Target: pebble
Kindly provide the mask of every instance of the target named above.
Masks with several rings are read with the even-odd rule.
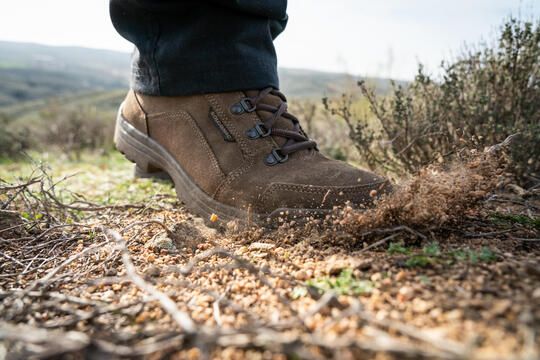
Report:
[[[292,275],[299,280],[307,280],[308,278],[307,273],[303,270],[298,270]]]
[[[149,277],[158,277],[160,274],[160,269],[156,266],[149,266],[144,272],[145,275]]]
[[[162,235],[155,238],[148,243],[147,242],[147,247],[154,251],[162,252],[160,251],[165,250],[170,253],[177,251],[176,250],[176,246],[174,245],[174,241],[165,235]]]
[[[442,314],[442,310],[439,308],[434,308],[429,312],[429,316],[434,319],[438,319],[440,318]]]
[[[413,288],[409,286],[406,286],[399,289],[398,296],[397,296],[399,301],[403,302],[408,300],[413,296],[414,292]]]
[[[432,306],[432,304],[420,298],[414,298],[412,301],[412,309],[414,312],[423,314],[430,310]]]
[[[446,314],[446,319],[450,321],[459,320],[461,320],[463,316],[463,311],[460,309],[455,309],[447,313]]]
[[[275,244],[266,243],[254,242],[256,243],[252,243],[249,247],[249,249],[262,250],[269,250],[275,247]]]
[[[511,301],[507,299],[502,299],[504,300],[499,300],[495,301],[491,309],[493,314],[498,315],[503,315],[509,309],[511,305]]]
[[[397,282],[404,280],[407,276],[406,272],[402,270],[401,271],[400,270],[396,276],[396,281],[399,281]]]
[[[115,294],[113,290],[107,290],[101,294],[101,298],[104,300],[110,300],[114,298]]]

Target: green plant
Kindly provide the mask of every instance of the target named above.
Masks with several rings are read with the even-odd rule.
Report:
[[[519,214],[501,214],[497,212],[490,215],[494,222],[499,223],[510,225],[513,224],[518,223],[522,225],[531,226],[537,229],[540,229],[540,218],[532,218],[525,215]]]
[[[357,115],[352,109],[352,95],[346,95],[334,102],[325,101],[324,106],[333,114],[347,123],[349,135],[362,158],[370,168],[404,174],[413,172],[419,167],[435,161],[442,162],[445,157],[450,156],[465,147],[483,148],[501,142],[509,135],[519,132],[520,136],[512,146],[513,171],[519,175],[540,173],[540,148],[537,143],[540,136],[540,64],[540,23],[524,22],[511,17],[501,28],[497,43],[490,45],[481,45],[472,50],[464,50],[456,59],[442,63],[442,77],[436,81],[426,74],[421,64],[413,82],[407,88],[393,83],[393,93],[390,97],[382,98],[360,80],[359,85],[363,95],[370,102],[372,114]],[[371,125],[376,120],[377,126]]]
[[[457,260],[466,260],[468,255],[467,251],[463,249],[460,248],[460,249],[450,251],[450,256]]]
[[[486,248],[482,248],[479,255],[478,256],[479,259],[485,262],[488,262],[497,261],[497,256],[490,250]]]
[[[405,265],[408,267],[413,267],[418,266],[425,267],[430,264],[433,260],[433,258],[427,256],[419,255],[417,256],[413,256],[406,261]]]
[[[405,247],[403,241],[399,241],[398,243],[390,242],[387,252],[388,254],[393,255],[400,254],[407,255],[411,253],[410,249]]]
[[[327,277],[310,280],[305,284],[308,286],[317,289],[320,293],[324,293],[330,290],[334,291],[337,295],[359,295],[371,292],[375,285],[373,281],[357,279],[352,273],[352,269],[345,269],[335,279],[327,278]]]
[[[439,256],[441,255],[441,251],[439,246],[439,242],[435,241],[433,242],[427,243],[423,249],[423,253],[426,255],[435,256]]]

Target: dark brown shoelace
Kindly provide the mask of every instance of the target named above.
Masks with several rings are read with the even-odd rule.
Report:
[[[272,113],[272,117],[268,120],[264,122],[260,122],[246,132],[247,136],[252,139],[273,135],[282,137],[287,139],[284,145],[280,148],[273,149],[271,153],[265,157],[264,161],[268,165],[273,165],[284,162],[288,159],[288,155],[297,151],[309,149],[317,149],[317,143],[309,138],[302,129],[298,119],[293,115],[287,112],[287,106],[286,97],[279,91],[271,87],[260,91],[256,97],[242,99],[239,104],[235,104],[236,108],[233,106],[232,111],[238,113],[241,111],[251,112],[256,110],[260,111],[264,111]],[[277,96],[283,101],[279,107],[261,103],[262,99],[269,94]],[[292,121],[293,125],[293,129],[286,129],[274,128],[274,125],[281,116]]]

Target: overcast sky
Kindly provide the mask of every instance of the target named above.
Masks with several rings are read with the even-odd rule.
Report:
[[[415,75],[417,62],[421,60],[431,72],[436,70],[441,60],[459,49],[465,43],[474,43],[492,38],[495,30],[509,14],[520,15],[525,18],[540,19],[540,0],[347,0],[289,0],[289,24],[286,30],[276,41],[276,45],[280,66],[340,72],[348,72],[359,75],[390,77],[400,79],[410,79]],[[131,45],[117,34],[111,24],[108,14],[108,0],[1,0],[0,5],[0,40],[34,42],[55,45],[71,45],[127,51],[131,51]]]

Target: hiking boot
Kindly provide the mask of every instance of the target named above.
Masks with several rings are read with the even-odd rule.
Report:
[[[177,97],[147,96],[130,91],[118,114],[115,135],[116,148],[137,165],[137,172],[142,176],[167,173],[174,182],[178,196],[193,213],[221,224],[232,220],[266,222],[283,218],[289,219],[325,215],[335,206],[343,205],[347,202],[356,207],[370,206],[379,194],[389,191],[390,187],[386,179],[339,161],[327,158],[318,151],[315,141],[311,140],[301,128],[297,118],[287,112],[287,104],[284,95],[271,87],[261,91],[231,92]]]

